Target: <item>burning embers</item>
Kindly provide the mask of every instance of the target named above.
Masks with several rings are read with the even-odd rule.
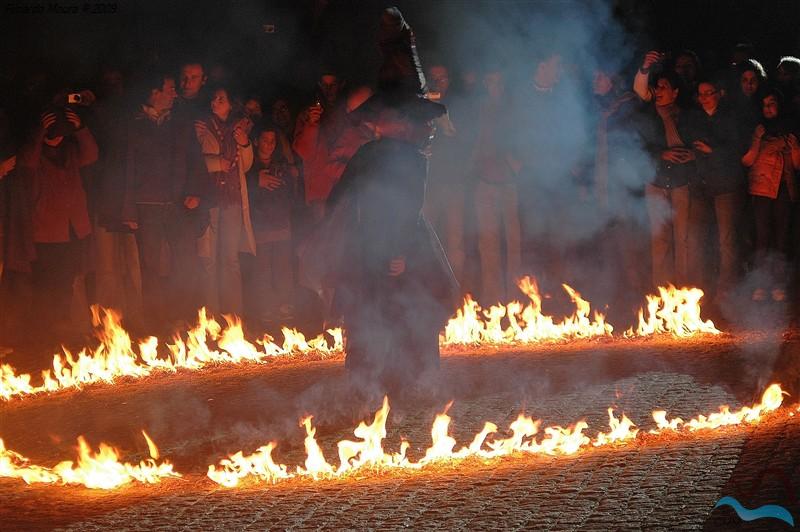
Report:
[[[277,444],[272,441],[249,456],[240,451],[208,467],[207,477],[216,483],[228,487],[236,487],[243,481],[258,481],[271,483],[292,478],[333,479],[364,469],[419,469],[433,463],[462,460],[471,457],[491,459],[519,453],[556,455],[571,455],[589,448],[613,445],[625,446],[642,434],[628,416],[615,417],[613,409],[609,408],[609,432],[600,432],[592,439],[585,433],[589,427],[584,420],[568,427],[552,426],[540,430],[541,422],[521,413],[510,425],[505,437],[498,433],[498,426],[488,421],[467,446],[458,447],[458,443],[449,433],[451,419],[447,414],[450,404],[434,420],[431,430],[432,443],[416,462],[406,455],[412,444],[402,440],[398,452],[387,452],[382,445],[387,435],[386,425],[390,408],[388,398],[384,398],[370,425],[362,421],[354,431],[355,440],[340,440],[337,445],[339,463],[335,466],[329,463],[315,437],[316,430],[309,415],[300,422],[306,433],[304,444],[306,455],[304,463],[293,468],[275,461],[272,454]],[[100,489],[114,489],[135,481],[148,484],[179,476],[168,461],[158,463],[159,453],[155,445],[143,430],[152,457],[134,465],[119,462],[119,453],[107,444],[101,443],[97,452],[92,450],[83,437],[79,437],[78,462],[64,461],[52,468],[37,466],[21,455],[6,448],[0,438],[0,477],[20,478],[27,483],[48,483],[77,484]],[[679,419],[668,420],[664,411],[653,411],[657,427],[647,434],[662,434],[669,431],[689,434],[702,429],[712,430],[725,426],[757,423],[768,413],[776,410],[781,406],[785,393],[778,384],[772,384],[764,392],[759,403],[732,413],[727,405],[708,416],[700,415],[686,422]]]
[[[158,338],[150,337],[134,345],[117,312],[94,307],[93,311],[99,346],[85,349],[75,355],[67,350],[54,356],[52,368],[42,372],[41,384],[33,384],[30,375],[17,373],[9,364],[0,365],[0,398],[6,399],[44,392],[51,392],[97,382],[111,382],[120,377],[142,378],[156,371],[198,370],[214,364],[252,362],[264,362],[274,357],[316,353],[326,356],[341,353],[343,349],[342,329],[328,329],[332,344],[321,334],[308,342],[296,329],[282,328],[284,340],[280,346],[268,334],[253,344],[244,337],[241,320],[226,316],[224,327],[201,308],[196,326],[182,334],[178,334],[160,351]],[[526,276],[519,281],[519,288],[530,298],[527,306],[517,301],[484,310],[468,295],[464,305],[449,322],[440,338],[441,345],[452,346],[475,345],[520,346],[549,341],[559,341],[584,338],[611,337],[613,328],[597,310],[590,316],[592,306],[568,285],[562,285],[576,307],[574,313],[560,321],[542,312],[542,300],[535,280]],[[719,333],[710,320],[704,322],[700,316],[702,290],[676,287],[659,288],[659,295],[647,295],[647,308],[640,311],[637,330],[629,329],[624,337],[670,334],[677,337],[686,337],[701,333]]]
[[[166,478],[176,478],[182,476],[173,471],[173,465],[168,462],[157,463],[159,456],[158,449],[146,433],[141,431],[147,442],[151,458],[143,460],[135,465],[119,462],[119,452],[105,443],[99,443],[99,450],[95,453],[81,435],[78,439],[78,455],[77,462],[63,461],[51,468],[34,465],[25,457],[13,451],[6,449],[2,439],[0,439],[0,477],[20,478],[28,484],[37,483],[57,483],[83,485],[89,488],[102,489],[114,489],[135,481],[146,484],[155,484]]]

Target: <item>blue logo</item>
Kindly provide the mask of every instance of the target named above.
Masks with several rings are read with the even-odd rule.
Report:
[[[787,509],[779,505],[766,505],[753,509],[747,509],[736,499],[729,496],[722,497],[715,505],[714,509],[723,506],[729,506],[734,509],[738,516],[744,521],[751,521],[763,518],[772,518],[781,520],[793,527],[794,523],[793,517]]]

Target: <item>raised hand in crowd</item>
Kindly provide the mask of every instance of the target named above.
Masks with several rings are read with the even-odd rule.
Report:
[[[665,54],[662,52],[653,50],[646,53],[642,64],[640,68],[642,72],[648,72],[655,65],[662,62],[665,58]]]
[[[306,111],[308,119],[308,124],[317,124],[320,122],[323,112],[323,108],[320,102],[316,102],[314,105],[309,107]]]

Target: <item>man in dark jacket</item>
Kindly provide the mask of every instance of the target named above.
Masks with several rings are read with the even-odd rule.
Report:
[[[188,210],[184,205],[188,188],[187,155],[190,149],[191,132],[186,123],[171,119],[171,109],[176,98],[175,79],[165,75],[157,75],[144,86],[144,100],[128,127],[125,178],[125,197],[122,212],[123,222],[136,232],[141,262],[144,305],[153,327],[162,327],[169,321],[190,312],[191,300],[186,271],[194,270],[189,265],[196,256],[194,249],[195,242],[187,223]],[[171,260],[170,268],[163,268],[162,250],[165,243],[168,247]],[[188,308],[174,308],[182,304]],[[168,309],[167,301],[174,302]]]

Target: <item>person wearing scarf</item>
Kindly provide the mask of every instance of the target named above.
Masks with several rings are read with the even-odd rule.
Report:
[[[256,244],[251,219],[246,173],[253,164],[253,149],[247,134],[252,124],[247,118],[240,118],[233,108],[229,90],[224,87],[212,91],[211,113],[206,119],[195,122],[195,133],[201,148],[209,179],[208,192],[205,199],[210,211],[210,223],[198,242],[198,251],[203,267],[204,303],[213,312],[221,312],[242,315],[243,309],[242,278],[239,257],[240,252],[256,255]]]
[[[748,168],[748,191],[752,201],[755,224],[755,263],[758,275],[758,283],[752,294],[752,299],[757,302],[766,299],[766,287],[774,301],[783,301],[786,297],[786,269],[788,253],[792,206],[798,200],[798,193],[795,172],[800,166],[800,145],[784,107],[784,97],[778,89],[768,86],[759,92],[758,98],[762,106],[762,121],[755,127],[749,149],[742,158],[742,164]]]
[[[645,186],[645,196],[650,225],[650,231],[653,286],[664,286],[669,283],[678,285],[685,283],[688,271],[688,244],[689,182],[694,172],[694,153],[686,144],[689,138],[686,128],[686,116],[677,103],[680,83],[676,75],[666,70],[657,77],[654,92],[655,113],[647,115],[640,133],[646,149],[650,152],[656,166],[655,175]]]

